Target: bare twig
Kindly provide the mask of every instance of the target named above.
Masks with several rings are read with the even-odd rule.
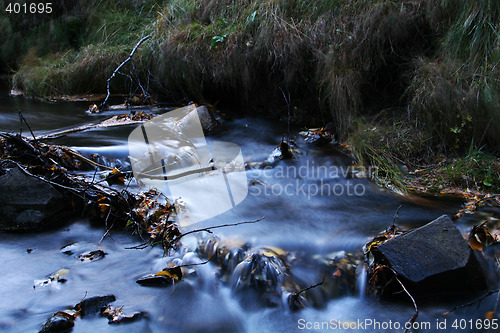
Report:
[[[393,217],[394,224],[396,224],[399,220],[399,212],[401,208],[404,205],[401,205],[403,204],[399,205]]]
[[[258,222],[264,219],[266,217],[264,216],[260,218],[252,221],[245,221],[236,223],[220,225],[221,226],[215,226],[204,228],[192,230],[176,237],[169,241],[170,244],[178,242],[180,239],[187,235],[203,231],[205,231],[209,233],[212,233],[211,229],[241,225],[242,224],[249,224]],[[150,240],[147,241],[141,244],[132,247],[128,247],[125,249],[144,249],[150,246],[161,243],[164,241],[162,240],[158,241],[154,241],[150,239]]]
[[[444,313],[446,315],[450,314],[450,313],[455,311],[464,307],[467,307],[479,302],[479,303],[484,299],[489,296],[500,291],[500,289],[495,290],[489,291],[480,297],[468,303],[457,306],[450,310]]]
[[[412,325],[416,320],[418,317],[419,311],[416,303],[415,300],[398,277],[398,274],[392,268],[388,268],[394,273],[394,277],[396,280],[401,286],[405,292],[409,297],[412,301],[415,309],[415,313],[410,318],[407,323],[410,325],[405,325],[405,329],[404,333],[408,332]]]
[[[290,105],[289,101],[284,92],[282,88],[280,87],[278,87],[282,93],[283,96],[287,105],[288,110],[287,125],[287,142],[290,138],[290,123],[291,119],[290,109]]]
[[[101,108],[105,107],[110,96],[110,82],[116,75],[123,66],[130,61],[131,61],[134,54],[138,48],[143,42],[152,37],[152,35],[148,35],[144,37],[135,45],[128,58],[119,65],[108,79],[107,82],[107,95],[100,107]]]
[[[36,138],[29,124],[25,118],[24,117],[20,109],[18,111],[20,119],[21,119],[21,132],[22,130],[22,120],[26,124],[36,144],[37,142]],[[21,133],[20,134],[21,136]]]
[[[182,234],[173,240],[175,242],[179,240],[183,237],[187,235],[203,231],[205,231],[209,233],[212,233],[211,229],[234,226],[245,224],[249,224],[258,222],[264,219],[265,217],[266,216],[262,216],[261,218],[251,221],[245,221],[236,223],[220,225],[221,226],[216,226],[198,229],[192,230],[186,233]]]
[[[321,285],[324,283],[324,276],[322,280],[322,281],[316,284],[312,285],[297,292],[293,294],[296,298],[297,297],[302,293],[309,290]]]
[[[175,265],[167,268],[169,268],[169,269],[185,267],[195,266],[202,265],[206,264],[210,262],[214,256],[212,256],[207,260],[203,262],[199,263],[188,264],[180,265]]]

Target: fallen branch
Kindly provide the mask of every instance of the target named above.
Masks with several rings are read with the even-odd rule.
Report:
[[[93,166],[105,169],[112,170],[114,169],[111,167],[106,166],[93,161],[81,155],[75,151],[66,147],[61,147],[64,151],[65,152],[72,155],[77,159],[90,165]],[[95,173],[92,182],[93,183],[95,178]]]
[[[73,133],[80,132],[92,129],[101,128],[120,126],[135,124],[142,124],[147,120],[140,120],[122,119],[118,120],[118,116],[114,116],[101,122],[96,124],[89,124],[49,134],[38,136],[35,140],[42,140],[58,138],[65,135]]]
[[[105,107],[110,96],[110,82],[116,75],[123,66],[130,61],[131,61],[134,54],[138,48],[143,42],[152,37],[152,35],[148,35],[144,37],[135,45],[128,58],[119,65],[108,79],[107,82],[107,95],[105,99],[101,105],[100,105],[99,109],[101,109]]]

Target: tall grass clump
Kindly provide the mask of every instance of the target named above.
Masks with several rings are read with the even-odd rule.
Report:
[[[427,57],[420,57],[415,60],[415,72],[409,89],[413,118],[419,127],[433,133],[433,143],[437,151],[452,151],[463,152],[472,142],[479,147],[485,145],[491,151],[499,152],[500,142],[500,85],[499,81],[500,71],[498,66],[500,59],[500,2],[493,0],[463,1],[441,1],[438,9],[442,13],[436,14],[440,19],[443,35],[438,44],[436,53]]]
[[[209,0],[194,2],[175,0],[165,5],[156,22],[156,34],[159,46],[158,57],[159,86],[169,93],[196,97],[235,98],[253,109],[261,103],[273,107],[273,102],[284,104],[279,88],[285,90],[291,97],[293,104],[306,107],[323,121],[334,120],[340,134],[345,134],[354,118],[366,111],[375,96],[384,94],[391,97],[404,91],[405,85],[395,82],[403,78],[400,73],[410,66],[410,54],[423,48],[419,29],[425,29],[424,14],[420,1],[399,3],[388,1],[351,1],[347,0],[331,1],[278,0],[268,1],[217,1]],[[396,104],[388,98],[376,98],[377,102],[390,106]]]

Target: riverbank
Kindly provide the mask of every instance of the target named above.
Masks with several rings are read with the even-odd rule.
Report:
[[[144,90],[160,99],[184,103],[192,100],[203,103],[238,106],[238,113],[290,118],[293,126],[321,127],[331,122],[339,140],[347,142],[360,163],[378,166],[378,181],[403,191],[410,188],[422,169],[433,172],[427,177],[439,179],[428,188],[456,186],[465,190],[476,185],[480,191],[498,192],[498,166],[500,118],[500,88],[498,80],[499,43],[498,28],[500,5],[494,0],[484,0],[458,6],[450,0],[400,2],[381,1],[318,1],[313,3],[302,1],[207,1],[196,3],[185,1],[115,1],[78,2],[59,8],[55,14],[36,21],[8,16],[1,22],[8,27],[2,57],[15,70],[12,85],[31,96],[52,97],[68,94],[106,93],[106,81],[142,37],[153,34],[137,51],[133,59],[134,70],[130,64],[112,81],[111,92],[139,94]],[[19,36],[25,26],[32,28],[28,36]],[[53,33],[50,43],[44,39],[50,29]]]

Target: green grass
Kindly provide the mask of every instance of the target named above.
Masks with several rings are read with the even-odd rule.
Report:
[[[449,164],[440,169],[439,171],[443,177],[444,181],[451,184],[462,188],[479,189],[489,192],[496,193],[500,193],[500,160],[494,156],[484,152],[479,149],[474,149],[466,155],[455,159]]]
[[[157,10],[161,1],[113,1],[96,0],[88,2],[73,2],[74,7],[64,13],[54,14],[54,19],[38,23],[26,34],[17,50],[24,52],[12,81],[14,86],[29,95],[40,97],[51,97],[69,94],[105,93],[106,81],[113,71],[128,55],[137,41],[146,34],[152,33]],[[115,91],[127,92],[131,89],[128,77],[120,77],[112,82]],[[147,61],[149,49],[139,50],[136,64],[139,69],[139,75],[145,75],[144,61]],[[10,34],[4,49],[15,50],[11,45],[19,32]],[[10,55],[3,57],[8,63]]]

